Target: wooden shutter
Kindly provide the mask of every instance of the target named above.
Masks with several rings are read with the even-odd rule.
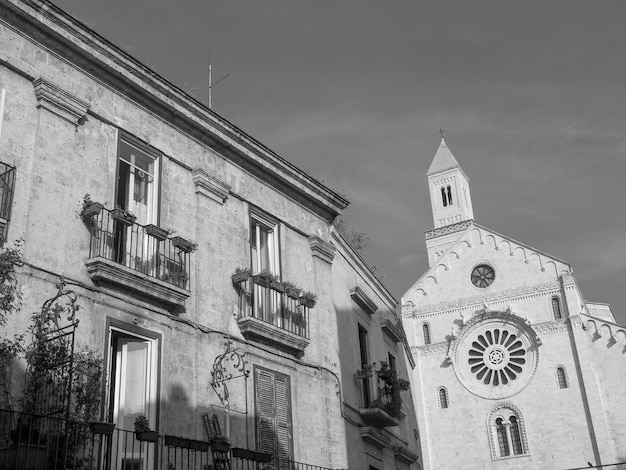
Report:
[[[293,459],[293,454],[290,385],[290,379],[287,375],[261,368],[255,366],[255,387],[257,446],[258,451],[269,453],[283,461]]]

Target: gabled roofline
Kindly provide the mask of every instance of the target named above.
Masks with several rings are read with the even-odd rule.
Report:
[[[350,202],[327,187],[186,93],[55,5],[45,0],[0,0],[0,21],[5,20],[12,29],[16,28],[46,49],[61,55],[70,63],[114,90],[135,101],[145,108],[162,117],[170,124],[215,150],[222,156],[254,174],[262,176],[265,181],[330,222],[346,208]]]

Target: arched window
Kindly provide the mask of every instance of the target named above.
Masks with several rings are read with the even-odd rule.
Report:
[[[451,205],[453,204],[451,189],[451,186],[448,185],[447,188],[448,204]]]
[[[448,204],[447,200],[446,191],[444,187],[441,187],[442,201],[444,207],[446,207]]]
[[[511,404],[501,404],[491,412],[489,418],[490,440],[493,458],[495,459],[513,456],[519,456],[528,454],[524,424],[519,410]]]
[[[557,320],[559,320],[563,318],[561,308],[560,301],[558,297],[552,297],[551,302],[552,309],[554,318]]]
[[[431,344],[431,340],[430,331],[429,325],[425,323],[424,325],[423,323],[423,328],[424,344],[427,345]]]
[[[447,389],[444,387],[439,387],[438,392],[438,398],[439,408],[442,409],[446,409],[449,407],[449,403]]]
[[[564,367],[558,367],[556,370],[557,380],[558,386],[561,390],[562,389],[568,388],[568,383],[567,378]]]

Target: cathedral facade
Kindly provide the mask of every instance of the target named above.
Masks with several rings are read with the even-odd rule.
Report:
[[[528,469],[533,468],[570,469],[626,462],[626,328],[617,324],[609,305],[584,301],[570,265],[564,261],[475,223],[468,178],[443,140],[427,173],[435,229],[425,233],[430,269],[402,296],[403,320],[410,346],[417,365],[413,371],[412,390],[420,428],[424,468]]]

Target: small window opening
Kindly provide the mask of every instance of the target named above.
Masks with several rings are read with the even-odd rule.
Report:
[[[558,320],[563,318],[559,299],[557,297],[553,297],[551,301],[554,318]]]
[[[451,186],[448,185],[447,188],[447,192],[448,204],[451,205],[453,204],[451,189]]]
[[[445,188],[443,187],[441,187],[441,191],[442,197],[443,206],[445,207],[448,205],[447,201],[447,197]]]
[[[431,339],[429,325],[424,323],[423,328],[424,344],[427,345],[431,344]]]
[[[441,387],[438,392],[439,404],[439,405],[441,409],[447,409],[449,406],[448,396],[447,391],[445,388]]]
[[[557,380],[559,388],[562,389],[568,388],[567,378],[565,372],[564,368],[560,367],[558,367],[556,371],[557,375]]]

